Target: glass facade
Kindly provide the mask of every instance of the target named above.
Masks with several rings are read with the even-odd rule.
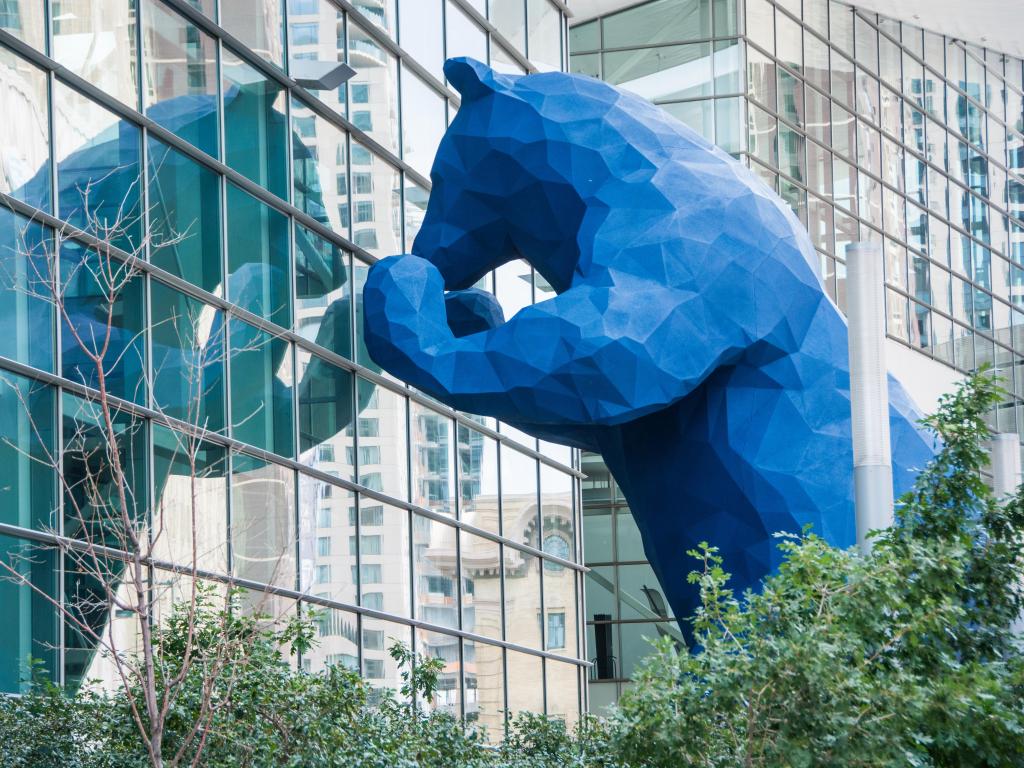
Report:
[[[883,247],[888,337],[963,373],[989,363],[1004,378],[1011,396],[991,413],[992,427],[1005,432],[1024,432],[1024,96],[1021,59],[830,0],[654,0],[574,26],[569,32],[570,70],[603,78],[647,97],[748,165],[787,201],[807,228],[818,252],[825,289],[841,308],[845,307],[845,248],[854,241],[874,241]],[[647,619],[628,604],[648,578],[635,529],[610,479],[604,488],[591,472],[584,491],[586,561],[593,566],[587,584],[589,652],[593,661],[598,648],[612,649],[592,670],[591,692],[593,709],[613,700],[643,647],[629,647]],[[624,622],[607,631],[605,645],[598,635],[609,622]],[[598,457],[584,457],[584,468],[600,465]]]
[[[437,705],[501,735],[508,712],[544,710],[573,721],[585,705],[577,459],[569,451],[539,442],[493,421],[449,410],[376,370],[362,346],[360,290],[372,260],[409,249],[429,196],[431,158],[459,102],[440,70],[445,56],[470,54],[517,71],[565,68],[565,18],[561,4],[538,0],[367,0],[336,4],[330,0],[97,0],[41,3],[12,1],[0,17],[0,90],[8,116],[0,127],[0,281],[0,380],[3,480],[0,487],[0,548],[40,590],[72,600],[97,588],[79,568],[24,535],[84,535],[98,508],[114,503],[108,472],[82,445],[102,446],[104,429],[93,401],[100,386],[116,398],[118,455],[130,474],[132,521],[161,533],[151,578],[161,604],[182,593],[179,581],[159,565],[187,563],[193,553],[186,530],[195,498],[199,549],[194,553],[204,579],[245,582],[245,605],[272,613],[315,612],[320,644],[298,661],[309,670],[336,663],[360,670],[376,686],[397,688],[401,680],[386,647],[397,639],[445,662]],[[53,678],[67,684],[114,678],[96,643],[29,590],[2,582],[0,593],[9,618],[0,634],[0,691],[18,691],[29,656],[42,659]],[[308,91],[287,74],[302,59],[349,63],[357,74],[332,91]],[[94,608],[77,623],[134,647],[132,617]],[[522,264],[488,283],[518,307],[534,300],[532,272]],[[42,294],[59,289],[68,311],[56,312]],[[62,453],[63,483],[47,460]]]

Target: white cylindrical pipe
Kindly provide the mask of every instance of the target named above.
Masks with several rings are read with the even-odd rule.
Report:
[[[867,532],[891,526],[893,519],[893,498],[887,370],[885,359],[885,322],[882,253],[879,244],[862,242],[852,244],[846,249],[851,406],[857,541],[863,552],[870,550]]]
[[[993,489],[995,497],[999,500],[1003,501],[1015,495],[1022,479],[1021,455],[1019,436],[1015,433],[998,433],[993,435],[990,443],[991,465],[993,476]]]

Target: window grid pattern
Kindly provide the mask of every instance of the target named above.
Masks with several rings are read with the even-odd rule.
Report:
[[[489,420],[454,412],[376,371],[362,347],[359,291],[371,259],[409,249],[425,207],[430,184],[404,160],[411,147],[432,154],[458,97],[399,47],[396,21],[420,1],[338,3],[316,0],[252,4],[270,19],[258,40],[247,37],[235,3],[197,8],[179,0],[148,0],[122,32],[140,43],[125,57],[116,97],[89,88],[84,72],[57,76],[50,40],[20,41],[9,18],[0,32],[0,59],[19,110],[43,131],[22,156],[35,172],[0,176],[6,232],[32,231],[40,244],[72,218],[67,260],[82,260],[105,233],[94,216],[81,215],[80,191],[88,184],[108,207],[116,195],[134,199],[135,215],[112,245],[122,257],[143,243],[140,278],[115,315],[128,331],[143,330],[125,356],[123,404],[154,437],[135,458],[171,468],[146,479],[147,498],[167,498],[180,491],[180,456],[154,438],[165,426],[196,425],[180,402],[190,394],[173,372],[200,334],[207,355],[217,352],[221,368],[203,367],[203,376],[218,382],[196,394],[215,460],[208,475],[209,547],[202,566],[213,578],[234,577],[279,588],[272,611],[316,610],[321,645],[300,662],[309,670],[328,663],[347,663],[382,685],[398,688],[400,678],[381,637],[406,641],[420,653],[445,656],[445,696],[439,705],[500,735],[507,714],[514,714],[519,666],[541,665],[549,685],[548,711],[574,719],[580,710],[582,567],[574,560],[579,544],[546,553],[528,543],[540,526],[540,509],[567,509],[561,527],[577,537],[577,476],[572,455]],[[12,312],[10,346],[0,350],[0,375],[50,400],[54,423],[75,424],[65,393],[89,394],[89,376],[55,340],[55,318],[31,303]],[[505,68],[529,69],[529,40],[562,62],[565,17],[556,3],[525,1],[521,30],[500,29],[461,0],[453,0]],[[350,61],[358,76],[335,92],[308,92],[286,77],[281,70],[304,58]],[[571,575],[558,580],[557,618],[545,617],[543,568],[505,574],[524,559],[548,563]],[[70,682],[91,675],[100,657],[81,649],[54,659],[54,677]],[[531,500],[500,470],[504,454],[529,468]],[[22,250],[27,238],[10,236],[0,242],[2,260],[39,258]],[[533,613],[538,632],[521,645],[511,628],[521,613]],[[413,81],[441,105],[440,111],[400,97]],[[513,496],[524,531],[502,525],[502,510]],[[9,532],[45,527],[45,522],[0,517]],[[565,479],[546,497],[536,480],[543,472]],[[27,146],[29,136],[0,131],[4,146]],[[475,621],[490,610],[494,631],[481,631]],[[5,687],[17,687],[17,671],[0,676]],[[525,43],[511,48],[504,35],[515,31]],[[283,49],[265,30],[284,29]],[[0,664],[17,667],[20,647]],[[549,626],[558,634],[554,647],[543,640]],[[520,266],[532,293],[533,272]],[[28,493],[13,482],[3,492]],[[77,289],[86,300],[95,286]],[[180,319],[201,318],[191,329]]]

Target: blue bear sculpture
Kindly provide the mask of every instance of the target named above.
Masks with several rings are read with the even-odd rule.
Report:
[[[370,270],[364,292],[365,343],[373,359],[385,369],[456,409],[494,416],[536,436],[601,453],[629,502],[648,556],[677,618],[691,615],[698,597],[685,578],[694,565],[685,552],[705,540],[719,548],[738,588],[753,587],[781,561],[772,534],[810,526],[833,545],[855,543],[847,325],[822,288],[809,235],[782,200],[740,163],[652,104],[592,78],[555,73],[506,77],[471,59],[452,59],[444,74],[464,98],[441,144],[432,171],[433,192],[411,254],[385,258]],[[500,264],[520,257],[528,261],[559,294],[503,320],[492,296],[468,287]],[[932,442],[916,426],[917,414],[901,386],[889,381],[895,493],[904,492],[933,453]]]

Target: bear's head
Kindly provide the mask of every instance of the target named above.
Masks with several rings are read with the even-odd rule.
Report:
[[[441,271],[447,290],[465,289],[497,266],[517,258],[525,258],[560,293],[569,287],[576,273],[582,270],[580,241],[595,229],[602,207],[593,205],[592,193],[617,175],[622,166],[640,167],[646,163],[639,149],[623,141],[616,120],[628,119],[630,111],[652,109],[645,101],[622,94],[597,80],[558,73],[513,76],[499,73],[470,58],[448,59],[443,72],[462,97],[461,106],[440,144],[431,174],[432,188],[428,210],[411,252],[432,262]]]

